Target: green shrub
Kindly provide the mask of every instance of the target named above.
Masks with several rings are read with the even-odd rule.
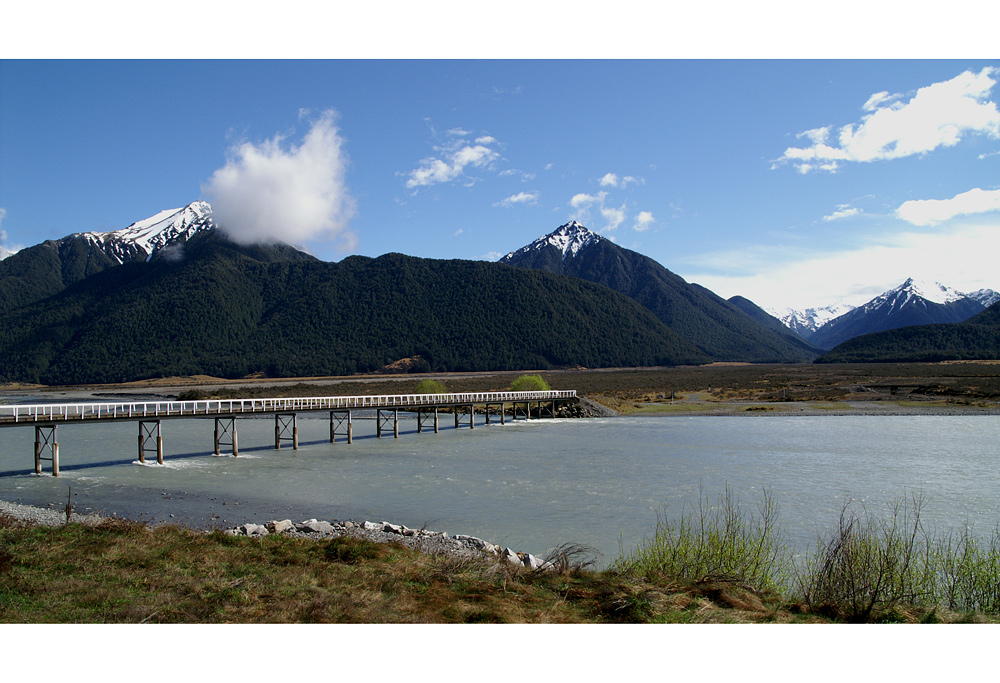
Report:
[[[510,390],[518,392],[523,391],[549,391],[550,387],[546,381],[539,375],[522,375],[516,379],[511,383]]]
[[[446,387],[442,382],[431,379],[424,379],[418,383],[413,393],[420,394],[440,394],[449,393]]]
[[[620,556],[613,565],[613,570],[624,574],[651,578],[665,576],[689,582],[715,577],[739,582],[757,590],[777,591],[785,587],[791,568],[791,554],[780,536],[777,524],[778,508],[767,490],[755,514],[742,509],[729,486],[716,505],[711,505],[707,499],[701,499],[697,510],[686,513],[678,520],[670,520],[658,512],[656,529],[652,538],[645,541],[629,554]]]

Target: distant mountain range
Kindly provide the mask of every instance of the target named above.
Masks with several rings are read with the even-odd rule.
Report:
[[[858,336],[845,341],[816,361],[825,363],[848,362],[926,362],[988,360],[1000,360],[1000,303],[994,303],[984,311],[962,322],[910,326]]]
[[[379,371],[401,363],[412,370],[461,371],[702,364],[712,360],[630,298],[601,286],[575,278],[479,261],[435,260],[388,254],[375,259],[354,256],[337,263],[325,263],[287,245],[241,246],[232,243],[210,225],[210,213],[192,221],[201,206],[192,204],[176,214],[167,211],[111,234],[74,235],[21,251],[0,263],[0,285],[34,293],[0,311],[0,381],[72,384],[127,381],[162,376],[205,374],[231,378],[260,374],[271,377],[337,375]],[[45,283],[43,293],[32,283]]]
[[[788,311],[782,318],[788,325],[802,330],[803,337],[817,347],[829,350],[854,337],[877,332],[917,325],[961,322],[981,312],[1000,299],[1000,294],[986,288],[970,294],[963,293],[935,282],[920,281],[910,278],[897,287],[874,298],[863,306],[852,308],[817,325],[823,318],[823,312],[831,313],[837,311],[836,307],[821,309],[808,309],[804,312]]]
[[[164,211],[117,231],[77,233],[30,247],[0,260],[0,380],[52,384],[114,382],[173,375],[209,374],[222,377],[343,375],[403,368],[412,371],[458,371],[701,364],[717,361],[798,362],[814,360],[825,349],[860,334],[862,341],[830,351],[822,360],[886,359],[901,349],[899,337],[878,337],[870,332],[930,322],[966,320],[1000,298],[990,290],[967,294],[911,280],[864,305],[838,316],[815,309],[799,317],[806,340],[776,317],[741,296],[725,300],[697,284],[689,283],[650,258],[621,247],[573,221],[505,256],[500,262],[421,259],[390,253],[375,259],[357,256],[328,264],[286,244],[236,246],[215,228],[209,203],[196,202],[182,208]],[[979,315],[959,329],[946,325],[932,333],[906,332],[910,357],[929,358],[946,350],[953,358],[989,357],[993,319]]]
[[[591,231],[575,220],[500,259],[498,263],[574,277],[600,284],[630,297],[648,309],[668,327],[713,360],[755,362],[800,362],[814,359],[820,352],[801,338],[785,329],[776,321],[750,302],[743,300],[756,310],[748,315],[749,307],[733,305],[702,286],[689,283],[649,257],[621,247]],[[761,316],[772,319],[763,322]]]

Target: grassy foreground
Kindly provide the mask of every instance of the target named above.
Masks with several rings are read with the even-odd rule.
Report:
[[[602,571],[590,571],[593,556],[586,548],[562,547],[550,557],[558,571],[528,571],[491,558],[473,559],[426,555],[397,544],[381,544],[358,538],[313,540],[274,535],[258,538],[208,534],[173,526],[151,527],[114,518],[97,525],[32,526],[0,514],[0,623],[802,623],[1000,623],[1000,544],[996,533],[987,545],[970,536],[931,537],[919,529],[919,501],[898,507],[885,519],[859,513],[846,506],[838,526],[802,566],[795,566],[776,526],[777,508],[767,495],[755,512],[744,511],[728,490],[715,506],[705,502],[679,520],[659,519],[655,535]]]

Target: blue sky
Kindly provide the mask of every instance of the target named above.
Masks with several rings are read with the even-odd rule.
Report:
[[[244,238],[281,237],[327,260],[394,251],[431,258],[495,259],[573,219],[725,297],[741,294],[765,306],[818,306],[840,301],[858,304],[912,276],[966,290],[1000,287],[995,261],[1000,239],[1000,60],[489,59],[407,60],[27,60],[6,53],[0,70],[0,249],[12,250],[79,231],[117,229],[168,208],[208,198]]]

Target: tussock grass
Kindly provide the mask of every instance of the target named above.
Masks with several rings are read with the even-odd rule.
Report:
[[[346,537],[318,541],[277,535],[247,538],[111,519],[94,526],[37,527],[0,514],[0,622],[18,623],[635,623],[897,622],[901,623],[1000,622],[1000,529],[983,539],[968,528],[945,534],[931,533],[920,522],[924,500],[918,495],[896,501],[881,515],[847,502],[834,529],[819,538],[813,554],[795,564],[778,527],[778,507],[768,491],[752,509],[742,505],[729,487],[714,502],[706,497],[676,520],[659,513],[655,534],[636,548],[622,553],[607,571],[593,571],[599,554],[586,546],[566,545],[552,551],[546,559],[554,569],[531,571],[485,555],[478,558],[427,555],[398,544]]]
[[[679,519],[673,520],[658,512],[654,534],[632,551],[622,553],[612,566],[615,572],[652,579],[660,575],[691,583],[712,578],[745,586],[758,591],[776,591],[787,585],[791,568],[791,553],[782,539],[777,524],[778,508],[768,490],[754,512],[744,509],[729,486],[714,505],[707,498],[701,497],[697,508],[684,513]]]

